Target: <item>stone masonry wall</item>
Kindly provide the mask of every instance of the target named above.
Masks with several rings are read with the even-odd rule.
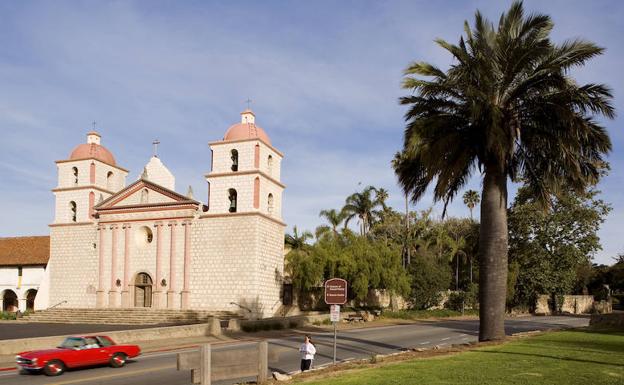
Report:
[[[97,286],[97,271],[98,267],[97,250],[93,244],[97,245],[97,231],[95,225],[91,224],[81,225],[55,226],[50,228],[50,257],[47,268],[50,275],[50,307],[62,301],[68,302],[62,306],[69,307],[95,307],[95,290]]]
[[[192,235],[191,308],[214,310],[226,310],[238,312],[245,316],[256,316],[260,317],[272,315],[279,306],[281,283],[278,278],[283,274],[283,226],[258,216],[237,216],[230,217],[207,218],[194,221],[192,228]]]

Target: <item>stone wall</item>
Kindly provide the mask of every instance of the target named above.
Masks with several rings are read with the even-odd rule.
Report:
[[[94,224],[79,225],[54,226],[50,228],[50,258],[47,268],[49,275],[50,288],[49,293],[49,302],[50,306],[66,300],[65,307],[95,307],[95,290],[97,286],[98,271],[97,244],[97,230]]]
[[[565,295],[561,310],[563,313],[576,314],[587,314],[592,312],[594,303],[594,298],[590,295]],[[542,315],[550,315],[552,311],[550,304],[551,295],[540,295],[536,301],[535,310],[535,314]]]
[[[284,229],[282,225],[257,215],[229,216],[205,218],[195,221],[192,226],[192,242],[191,251],[193,268],[191,272],[191,308],[235,311],[246,317],[262,317],[277,314],[280,303],[280,291],[283,274],[283,239]]]
[[[590,319],[590,326],[600,328],[613,328],[624,329],[624,313],[615,313],[611,314],[593,314]]]

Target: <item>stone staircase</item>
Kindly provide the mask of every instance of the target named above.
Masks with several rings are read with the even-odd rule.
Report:
[[[163,309],[141,308],[118,308],[114,309],[100,308],[54,308],[35,312],[21,318],[22,321],[30,322],[51,323],[90,324],[144,325],[152,325],[161,324],[171,325],[190,324],[207,322],[214,317],[217,318],[223,322],[232,318],[241,318],[238,314],[230,312],[221,312],[198,310]]]

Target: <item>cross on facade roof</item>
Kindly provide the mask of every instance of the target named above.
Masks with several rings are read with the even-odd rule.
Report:
[[[160,144],[160,142],[157,138],[156,140],[154,140],[152,144],[153,144],[154,148],[153,149],[153,155],[154,157],[158,157],[158,144]]]
[[[250,105],[252,101],[249,97],[246,101],[247,105],[247,109],[250,109]]]

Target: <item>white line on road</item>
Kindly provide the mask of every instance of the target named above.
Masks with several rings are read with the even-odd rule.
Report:
[[[450,337],[445,337],[447,338],[442,338],[441,341],[444,341],[449,340],[452,338]]]
[[[424,341],[426,342],[419,343],[419,345],[423,345],[430,344],[430,341]]]

